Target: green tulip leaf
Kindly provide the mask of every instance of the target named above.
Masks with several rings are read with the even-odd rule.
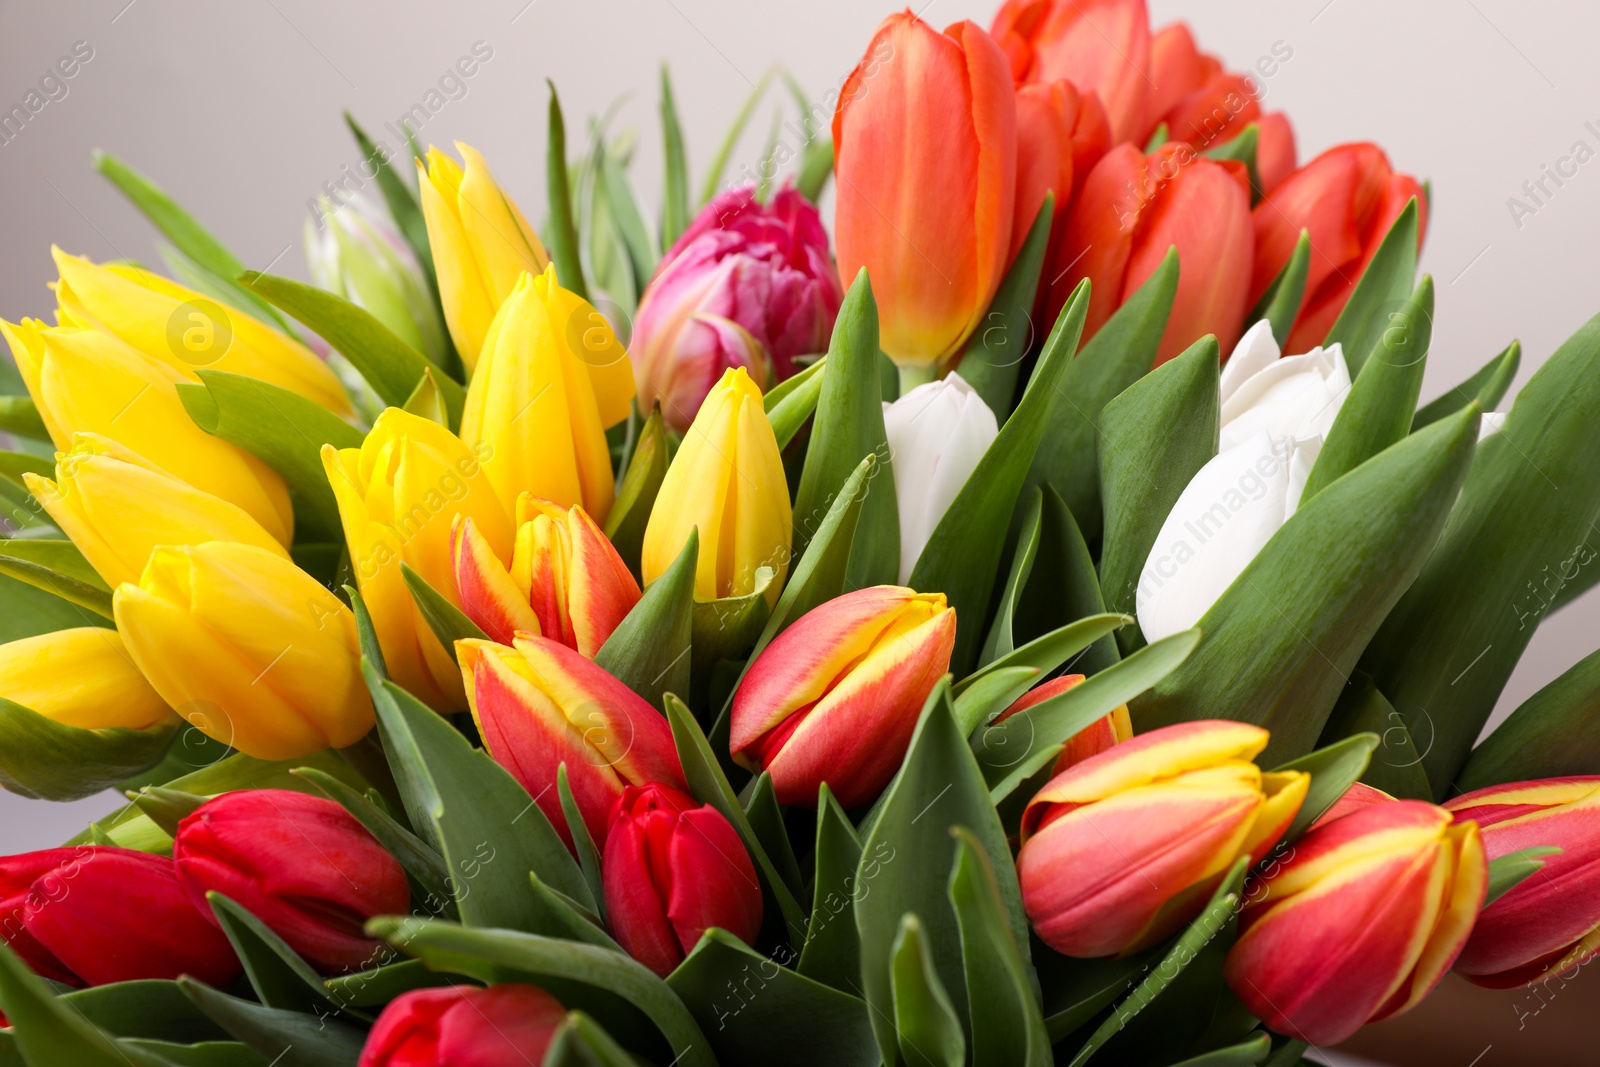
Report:
[[[863,1001],[781,965],[793,961],[777,953],[772,958],[758,953],[724,929],[708,929],[696,947],[666,980],[710,1040],[712,1049],[721,1063],[760,1063],[778,1067],[803,1067],[819,1063],[875,1067],[880,1061]]]
[[[1326,486],[1380,452],[1406,437],[1411,429],[1431,339],[1434,292],[1431,276],[1424,275],[1416,290],[1400,308],[1387,314],[1387,326],[1381,333],[1329,431],[1299,500],[1302,506]]]
[[[534,924],[549,936],[585,943],[621,953],[622,949],[604,930],[599,915],[542,882],[536,873],[530,872],[529,878],[536,920]]]
[[[547,1049],[542,1067],[637,1067],[637,1061],[631,1056],[591,1017],[581,1012],[570,1012],[566,1021],[556,1033]]]
[[[1459,410],[1475,400],[1483,411],[1493,411],[1507,393],[1520,366],[1521,347],[1519,341],[1513,341],[1510,345],[1466,380],[1417,410],[1412,425],[1413,432]]]
[[[293,1063],[307,1067],[356,1067],[366,1037],[362,1030],[338,1019],[271,1007],[230,996],[188,977],[180,977],[177,984],[197,1007],[231,1035],[274,1064],[293,1051]]]
[[[753,831],[778,873],[797,900],[804,895],[804,882],[799,863],[788,835],[770,774],[763,771],[752,780],[744,807]]]
[[[1197,624],[1206,635],[1195,655],[1130,707],[1136,729],[1143,731],[1178,722],[1226,715],[1269,728],[1272,737],[1264,757],[1269,763],[1303,754],[1311,750],[1363,648],[1432,552],[1472,459],[1478,420],[1475,407],[1401,441],[1332,484],[1289,519]]]
[[[1100,639],[1121,627],[1135,622],[1132,617],[1118,614],[1097,614],[1072,622],[1037,638],[980,668],[954,686],[953,693],[958,698],[993,672],[1019,667],[1031,667],[1045,674],[1051,673]]]
[[[1588,656],[1522,703],[1472,753],[1456,782],[1461,791],[1471,791],[1502,783],[1546,778],[1600,774],[1600,650]]]
[[[827,363],[826,354],[809,366],[770,389],[763,397],[764,406],[780,450],[785,449],[812,415],[820,401]]]
[[[158,1057],[162,1063],[177,1067],[272,1067],[264,1057],[244,1043],[230,1040],[208,1042],[190,1045],[143,1039],[125,1039],[120,1043],[125,1047]]]
[[[52,993],[45,981],[33,974],[8,946],[0,943],[0,1011],[13,1029],[6,1035],[14,1040],[14,1049],[28,1065],[57,1064],[88,1067],[166,1067],[165,1061],[118,1041],[76,1012],[67,1000]]]
[[[1040,549],[1016,608],[1014,640],[1030,641],[1052,632],[1073,621],[1107,612],[1094,562],[1075,517],[1052,485],[1042,487]],[[1093,673],[1115,664],[1120,659],[1116,637],[1104,635],[1075,657],[1073,664],[1078,673]]]
[[[1011,564],[996,612],[978,659],[979,671],[998,658],[1008,655],[1016,648],[1016,617],[1022,590],[1028,581],[1039,550],[1042,530],[1043,491],[1036,485],[1028,496],[1028,506],[1023,515]]]
[[[660,74],[661,101],[660,110],[663,130],[664,162],[664,189],[660,243],[661,252],[669,250],[689,224],[690,218],[687,158],[682,130],[677,113],[668,68],[663,63]]]
[[[1058,387],[1064,402],[1058,405],[1033,458],[1027,485],[1052,484],[1079,522],[1086,540],[1094,544],[1101,538],[1101,507],[1097,450],[1098,429],[1104,405],[1151,370],[1173,305],[1179,277],[1179,261],[1174,247],[1155,271],[1085,344]]]
[[[1088,960],[1063,957],[1035,941],[1034,956],[1042,986],[1046,1030],[1052,1043],[1059,1043],[1092,1020],[1130,988],[1139,975],[1146,972],[1159,954],[1159,947],[1121,958],[1115,957]]]
[[[1150,372],[1106,404],[1100,418],[1098,450],[1104,522],[1099,581],[1109,610],[1133,614],[1139,578],[1163,523],[1194,475],[1217,454],[1220,422],[1219,353],[1215,337],[1206,335],[1177,357]],[[1122,654],[1130,654],[1145,643],[1138,627],[1127,627],[1115,636]]]
[[[1272,1051],[1272,1041],[1270,1035],[1259,1031],[1253,1036],[1233,1045],[1201,1054],[1182,1061],[1173,1067],[1252,1067],[1263,1062]]]
[[[564,118],[558,95],[553,82],[547,79],[549,94],[546,157],[546,183],[549,210],[544,241],[561,286],[587,300],[589,295],[582,268],[575,212],[569,178]]]
[[[1340,343],[1353,380],[1358,377],[1370,355],[1377,350],[1390,326],[1390,315],[1399,309],[1413,291],[1419,247],[1419,210],[1416,198],[1412,199],[1397,218],[1364,270],[1347,303],[1322,343],[1325,348]]]
[[[1209,148],[1202,153],[1205,157],[1221,161],[1235,161],[1245,166],[1251,190],[1251,204],[1259,203],[1263,195],[1263,187],[1259,172],[1257,160],[1260,136],[1258,123],[1251,123],[1236,136],[1222,143]]]
[[[660,710],[664,710],[666,693],[689,691],[694,607],[693,595],[698,553],[698,531],[693,529],[673,565],[646,588],[642,596],[595,655],[595,662]]]
[[[120,727],[89,730],[60,723],[11,700],[0,697],[0,786],[20,796],[55,801],[75,800],[94,795],[160,762],[177,734],[176,721],[163,722],[142,730]]]
[[[1378,734],[1358,733],[1275,768],[1274,772],[1302,771],[1311,776],[1307,794],[1293,821],[1282,837],[1282,842],[1291,843],[1304,834],[1309,827],[1338,801],[1354,783],[1361,779],[1379,742]]]
[[[759,102],[770,86],[777,70],[773,68],[765,72],[754,85],[742,104],[733,122],[727,131],[713,159],[702,186],[699,202],[701,206],[709,202],[719,191],[728,162],[736,145],[743,134]]]
[[[105,1032],[123,1038],[138,1038],[178,1043],[213,1042],[224,1040],[229,1035],[194,1006],[172,980],[136,980],[113,983],[65,993],[61,998],[79,1016]]]
[[[211,891],[206,896],[216,920],[238,956],[258,1001],[266,1007],[313,1014],[339,1010],[330,998],[321,978],[313,968],[279,936],[246,909],[219,892]]]
[[[1271,331],[1277,344],[1281,347],[1286,344],[1303,303],[1310,262],[1311,244],[1309,232],[1302,230],[1290,258],[1245,319],[1247,327],[1265,319],[1271,322]]]
[[[767,592],[776,575],[771,567],[758,567],[755,576],[755,588],[748,594],[707,601],[694,600],[691,609],[690,689],[699,705],[708,692],[712,670],[723,660],[745,662],[768,621],[770,613]]]
[[[665,426],[657,409],[643,424],[617,487],[617,497],[604,525],[604,532],[637,580],[641,575],[640,561],[645,530],[668,466],[668,452]]]
[[[855,829],[824,782],[819,788],[812,906],[805,940],[797,968],[802,975],[842,991],[851,992],[859,989],[859,945],[854,914],[855,874],[860,862],[861,844]]]
[[[1565,598],[1593,584],[1600,567],[1585,567],[1596,558],[1589,544],[1600,509],[1600,451],[1592,446],[1595,425],[1600,425],[1600,319],[1586,323],[1545,362],[1518,395],[1502,430],[1482,442],[1439,545],[1370,643],[1360,664],[1403,717],[1415,738],[1434,738],[1422,764],[1438,798],[1445,795],[1466,761],[1505,684],[1541,620]],[[1411,436],[1416,440],[1450,422],[1447,418]]]
[[[581,870],[593,901],[596,915],[603,923],[605,919],[605,901],[600,852],[593,839],[572,791],[565,762],[557,767],[557,789],[566,825],[574,843]]]
[[[112,592],[107,584],[90,565],[71,541],[28,538],[0,539],[0,574],[9,577],[55,596],[106,619],[112,619]]]
[[[401,562],[400,567],[405,582],[420,612],[435,636],[454,662],[457,658],[455,642],[462,639],[486,640],[488,635],[407,563]]]
[[[1562,848],[1551,846],[1535,846],[1508,853],[1492,859],[1488,866],[1488,884],[1483,907],[1488,907],[1522,882],[1545,867],[1544,859],[1562,853]]]
[[[22,475],[28,473],[54,479],[55,474],[55,464],[52,459],[26,452],[0,451],[0,477],[25,494],[29,491]]]
[[[910,576],[909,586],[923,592],[944,592],[959,618],[972,621],[973,625],[958,628],[951,664],[958,675],[968,673],[977,658],[983,638],[983,627],[1012,515],[1027,481],[1029,466],[1050,426],[1055,424],[1063,398],[1070,398],[1070,371],[1088,307],[1088,285],[1080,284],[1068,301],[1044,347],[1024,395],[933,532]]]
[[[165,832],[175,838],[180,822],[203,806],[205,799],[188,793],[156,786],[148,786],[137,790],[126,790],[125,794],[130,802]]]
[[[933,960],[922,923],[914,913],[907,913],[902,918],[899,930],[890,951],[889,971],[894,1024],[900,1057],[898,1061],[913,1067],[963,1067],[966,1061],[966,1040],[962,1025]]]
[[[635,284],[642,288],[654,275],[660,256],[646,226],[635,195],[621,164],[614,153],[606,151],[603,139],[597,139],[595,153],[598,165],[598,180],[595,194],[596,204],[603,204],[610,217],[628,257],[629,265]]]
[[[0,396],[0,431],[31,440],[49,442],[51,438],[36,405],[29,396]]]
[[[955,698],[954,711],[958,730],[965,736],[969,736],[977,729],[988,722],[1032,688],[1040,679],[1042,672],[1030,665],[997,669],[987,673]]]
[[[443,374],[432,367],[425,369],[415,388],[401,406],[403,410],[453,430],[439,383]]]
[[[1434,794],[1422,766],[1422,759],[1405,721],[1364,673],[1356,671],[1343,690],[1324,730],[1321,743],[1327,746],[1340,739],[1369,733],[1379,739],[1360,781],[1400,799],[1431,800]]]
[[[1028,234],[990,303],[983,320],[970,337],[955,370],[974,389],[1001,423],[1010,415],[1021,365],[1034,340],[1033,310],[1055,214],[1056,195],[1048,192],[1029,228]],[[1064,197],[1070,190],[1060,190]]]
[[[434,970],[418,959],[405,959],[365,970],[327,979],[325,985],[335,1002],[348,1007],[380,1009],[400,995],[417,989],[434,988],[461,983],[459,976]]]
[[[374,176],[390,216],[410,247],[437,299],[437,286],[426,222],[417,195],[399,173],[400,166],[412,166],[408,159],[397,166],[392,155],[375,144],[349,111],[344,111],[344,119],[356,142],[364,160],[375,172]]]

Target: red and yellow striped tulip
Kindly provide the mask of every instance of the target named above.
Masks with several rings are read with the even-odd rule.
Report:
[[[1109,117],[1114,142],[1142,140],[1147,128],[1146,115],[1152,40],[1145,0],[1008,0],[997,12],[991,31],[1005,51],[1018,83],[1052,82],[1063,78],[1072,82],[1081,92],[1097,94]]]
[[[1412,197],[1419,198],[1419,249],[1426,232],[1429,205],[1416,178],[1394,171],[1385,152],[1373,143],[1354,143],[1333,147],[1282,180],[1253,211],[1255,251],[1250,300],[1257,300],[1287,264],[1302,230],[1310,231],[1311,251],[1303,304],[1283,350],[1288,354],[1302,353],[1320,344],[1332,327],[1385,236]]]
[[[841,278],[854,278],[863,266],[869,271],[879,310],[882,349],[901,367],[932,368],[956,355],[984,315],[1007,267],[1017,181],[1015,94],[1006,59],[993,39],[971,22],[956,23],[941,34],[907,11],[889,16],[878,27],[864,57],[845,82],[833,120],[837,183],[835,242]]]
[[[1130,739],[1133,735],[1130,716],[1126,705],[1122,705],[1104,717],[1099,719],[1068,739],[1054,765],[1052,774],[1060,774],[1068,768]],[[1069,674],[1048,681],[1025,693],[995,717],[991,724],[997,724],[1025,709],[1037,705],[1074,687],[1085,680],[1085,675]]]
[[[1497,989],[1535,983],[1549,975],[1574,969],[1600,953],[1600,777],[1568,777],[1493,786],[1455,798],[1446,804],[1458,821],[1471,819],[1480,826],[1485,852],[1490,860],[1530,847],[1555,846],[1563,851],[1543,858],[1543,870],[1514,887],[1484,909],[1454,968],[1476,984]]]
[[[1251,760],[1267,746],[1268,731],[1233,721],[1195,721],[1148,732],[1093,756],[1057,775],[1029,803],[1023,813],[1018,870],[1024,907],[1039,937],[1058,952],[1075,957],[1126,955],[1160,941],[1196,916],[1227,870],[1243,854],[1258,862],[1275,844],[1295,817],[1310,785],[1305,772],[1265,773]]]
[[[494,641],[510,645],[518,631],[549,637],[592,659],[641,596],[637,582],[602,531],[579,505],[568,508],[524,495],[518,503],[518,530],[509,572],[469,517],[458,521],[453,543],[456,583],[463,611]]]
[[[1402,1013],[1423,999],[1446,973],[1466,942],[1487,891],[1487,867],[1481,838],[1475,823],[1452,824],[1450,812],[1426,802],[1406,800],[1371,804],[1313,830],[1294,844],[1292,854],[1266,875],[1247,884],[1239,938],[1227,957],[1223,973],[1246,1008],[1274,1031],[1313,1044],[1335,1044],[1366,1024]]]
[[[883,790],[903,760],[924,702],[948,668],[957,622],[942,593],[921,594],[900,586],[877,586],[844,594],[811,610],[775,638],[751,664],[735,696],[731,713],[730,752],[742,766],[770,772],[779,803],[814,808],[823,781],[846,808],[862,806]]]
[[[1176,247],[1181,262],[1177,293],[1156,360],[1158,364],[1176,355],[1205,334],[1215,334],[1223,351],[1230,351],[1239,338],[1248,303],[1253,252],[1249,179],[1244,164],[1199,156],[1189,144],[1174,140],[1147,157],[1133,144],[1119,144],[1103,157],[1085,181],[1047,275],[1053,279],[1050,290],[1051,310],[1056,312],[1079,281],[1087,278],[1093,284],[1084,335],[1086,341],[1159,268],[1170,248]]]
[[[82,729],[125,728],[144,729],[164,721],[176,721],[170,709],[135,666],[118,632],[97,625],[61,630],[0,644],[0,696],[54,721]]]
[[[471,709],[488,753],[527,790],[569,847],[573,845],[556,788],[558,767],[565,764],[572,793],[592,838],[603,849],[612,809],[626,786],[660,783],[687,790],[671,731],[664,716],[605,670],[554,639],[518,633],[513,647],[478,639],[461,639],[455,645]]]
[[[769,567],[774,573],[765,595],[769,605],[776,603],[789,567],[792,542],[791,505],[780,452],[758,388],[743,368],[733,368],[711,389],[672,460],[653,505],[643,539],[641,569],[646,586],[669,569],[696,528],[699,541],[694,597],[702,602],[751,595],[758,587],[758,571]]]
[[[450,534],[458,516],[469,516],[498,559],[510,558],[514,527],[483,467],[492,447],[483,445],[476,453],[440,424],[395,407],[383,411],[359,448],[339,450],[325,444],[320,455],[339,508],[349,555],[359,588],[368,607],[388,671],[396,682],[438,711],[455,711],[467,706],[459,670],[415,604],[400,568],[404,562],[458,607]]]

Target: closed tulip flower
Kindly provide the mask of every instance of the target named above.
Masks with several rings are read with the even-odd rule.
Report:
[[[922,594],[898,586],[878,586],[847,593],[812,609],[776,637],[750,665],[732,705],[730,747],[734,760],[753,771],[767,770],[781,804],[814,808],[824,780],[840,803],[850,809],[867,803],[880,793],[900,766],[927,696],[947,670],[955,638],[956,617],[942,593]]]
[[[1364,1025],[1403,1013],[1427,995],[1447,972],[1468,937],[1486,893],[1487,872],[1482,840],[1474,823],[1452,825],[1449,811],[1421,801],[1372,804],[1313,830],[1295,843],[1292,855],[1247,887],[1238,940],[1225,960],[1224,977],[1247,1009],[1274,1031],[1318,1046],[1339,1043]]]
[[[664,978],[673,971],[712,926],[723,929],[752,944],[760,931],[763,908],[762,892],[755,870],[741,839],[725,817],[709,804],[699,805],[688,793],[663,785],[627,786],[614,805],[602,863],[607,920],[614,937],[629,954]]]
[[[1077,90],[1067,81],[1047,85],[1018,87],[1016,98],[1017,159],[1017,187],[1008,259],[1016,258],[1048,193],[1054,195],[1053,224],[1066,213],[1074,186],[1075,164],[1072,120],[1076,117]]]
[[[729,367],[744,366],[762,389],[793,374],[795,356],[825,351],[844,294],[829,252],[828,237],[816,208],[792,187],[784,186],[767,205],[757,200],[753,185],[727,190],[711,200],[669,251],[641,297],[631,344],[642,412],[659,402],[668,424],[681,432],[691,423],[707,393]]]
[[[676,559],[694,528],[700,532],[694,596],[701,601],[750,595],[758,588],[758,571],[769,567],[774,573],[766,593],[769,605],[775,602],[789,568],[792,531],[791,505],[777,440],[764,410],[761,393],[743,369],[730,369],[708,396],[672,460],[651,511],[643,541],[642,570],[646,586],[666,571]]]
[[[880,314],[880,345],[905,373],[926,380],[937,366],[955,356],[983,317],[1007,267],[1016,192],[1016,121],[1013,83],[1004,56],[992,38],[971,22],[956,23],[940,34],[909,12],[889,16],[879,25],[865,56],[845,82],[833,120],[837,183],[835,238],[840,275],[852,279],[863,266],[869,271]]]
[[[72,328],[47,328],[32,319],[18,325],[0,323],[22,377],[58,450],[69,451],[75,434],[92,432],[114,441],[178,479],[240,507],[282,545],[290,544],[293,533],[293,509],[284,480],[260,459],[200,429],[189,416],[175,388],[186,376],[165,363],[149,358],[107,332]]]
[[[518,532],[509,572],[470,519],[462,520],[454,533],[455,576],[462,609],[490,638],[501,644],[511,644],[518,631],[550,637],[591,660],[641,597],[638,585],[611,543],[579,505],[567,508],[524,495],[518,506]]]
[[[1385,236],[1412,197],[1418,198],[1419,248],[1426,231],[1428,203],[1416,178],[1394,171],[1385,152],[1373,143],[1354,143],[1331,148],[1282,180],[1253,211],[1255,254],[1249,300],[1256,301],[1288,263],[1302,230],[1308,230],[1312,247],[1302,305],[1285,347],[1291,352],[1303,351],[1323,342]]]
[[[1286,115],[1281,112],[1267,112],[1257,120],[1258,138],[1256,166],[1262,190],[1270,195],[1297,167],[1297,147],[1293,129]]]
[[[455,347],[469,370],[474,370],[493,318],[524,272],[538,276],[550,265],[549,257],[536,234],[511,198],[500,189],[482,156],[470,146],[456,142],[464,163],[459,164],[435,147],[428,150],[425,162],[418,160],[419,192],[447,326]]]
[[[482,456],[482,468],[507,515],[513,514],[518,496],[524,492],[565,505],[580,504],[600,522],[608,515],[614,496],[612,466],[605,430],[628,416],[634,387],[629,358],[605,321],[588,302],[558,285],[553,267],[538,276],[523,274],[491,323],[464,403],[460,430],[461,441]]]
[[[561,1004],[547,992],[533,985],[509,983],[480,988],[465,986],[419,989],[401,994],[384,1008],[366,1040],[357,1067],[496,1067],[503,1064],[540,1064],[567,1016]]]
[[[127,849],[85,845],[0,857],[0,936],[40,976],[75,987],[153,979],[172,980],[186,974],[215,987],[226,987],[239,975],[240,964],[226,937],[193,905],[178,880],[172,858]]]
[[[345,808],[328,799],[280,789],[247,789],[224,794],[208,801],[179,822],[172,853],[178,876],[195,907],[210,915],[207,893],[218,892],[248,910],[320,972],[330,974],[376,966],[387,953],[382,943],[363,935],[363,923],[377,915],[407,913],[410,889],[402,866]]]
[[[686,789],[670,727],[663,715],[603,669],[554,639],[519,633],[514,648],[478,639],[459,640],[456,647],[472,710],[488,753],[530,793],[569,847],[573,845],[556,787],[558,769],[564,762],[573,795],[593,840],[604,845],[612,807],[626,786],[658,782]]]
[[[1144,70],[1150,64],[1150,16],[1141,0],[1008,0],[999,9],[989,30],[1004,49],[1018,83],[1050,82],[1065,78],[1084,92],[1097,94],[1111,120],[1112,141],[1132,141],[1143,137],[1149,80]]]
[[[306,220],[303,233],[304,255],[315,284],[367,310],[393,333],[438,364],[445,359],[449,351],[445,330],[439,319],[428,283],[415,255],[386,211],[363,194],[355,194],[340,205],[322,198],[315,213]]]
[[[1155,730],[1121,743],[1058,774],[1028,803],[1021,822],[1022,846],[1017,861],[1024,908],[1038,936],[1056,951],[1076,958],[1126,955],[1157,943],[1194,918],[1238,856],[1260,861],[1288,828],[1305,797],[1310,776],[1302,772],[1268,773],[1251,761],[1267,744],[1267,730],[1232,721],[1199,721]]]
[[[1120,705],[1117,709],[1086,727],[1068,739],[1054,765],[1053,774],[1059,774],[1072,766],[1130,739],[1133,735],[1130,716],[1126,705]],[[1068,674],[1048,681],[1026,692],[993,719],[991,725],[997,724],[1026,709],[1035,706],[1068,690],[1083,682],[1087,676],[1080,674]]]
[[[1318,346],[1301,355],[1282,357],[1268,321],[1262,320],[1249,329],[1222,368],[1220,383],[1220,448],[1229,448],[1264,430],[1273,437],[1326,437],[1353,385],[1340,344],[1324,349]]]
[[[286,549],[253,518],[236,505],[185,483],[118,443],[96,434],[75,434],[70,453],[58,453],[56,481],[29,472],[23,476],[29,490],[110,586],[138,581],[153,550],[159,545],[196,545],[213,540],[250,544],[289,560]]]
[[[391,407],[381,414],[359,449],[336,450],[325,444],[321,458],[339,507],[346,543],[359,588],[369,610],[388,671],[398,684],[438,711],[461,710],[466,702],[456,665],[416,606],[401,571],[402,561],[418,572],[437,592],[457,603],[450,533],[458,515],[470,517],[498,559],[510,559],[514,526],[483,466],[494,446],[481,446],[475,452],[437,422]]]
[[[1497,785],[1454,798],[1446,804],[1458,823],[1471,819],[1480,827],[1484,849],[1489,861],[1525,848],[1554,845],[1562,852],[1543,857],[1544,869],[1511,889],[1483,910],[1454,968],[1474,983],[1496,989],[1535,983],[1552,974],[1569,971],[1592,959],[1600,947],[1600,777],[1572,777]]]
[[[205,734],[258,758],[282,761],[356,743],[374,726],[374,711],[360,672],[355,619],[349,608],[307,573],[275,554],[250,545],[214,542],[196,546],[156,548],[138,584],[119,585],[112,600],[116,622],[134,662],[162,698]]]
[[[200,293],[138,267],[127,265],[100,266],[52,247],[60,278],[56,290],[62,324],[107,331],[148,357],[171,366],[190,381],[199,381],[193,370],[200,367],[245,375],[290,390],[342,416],[352,412],[349,396],[331,368],[306,347],[279,330],[235,308],[225,308]]]
[[[103,627],[91,626],[62,630],[0,644],[0,696],[57,722],[82,729],[125,728],[142,729],[175,719],[170,709],[135,667],[124,646],[120,633]]]
[[[1086,341],[1160,267],[1170,249],[1176,247],[1181,267],[1176,296],[1156,359],[1158,364],[1176,355],[1205,334],[1214,333],[1225,350],[1237,342],[1248,305],[1252,252],[1249,176],[1241,163],[1204,158],[1186,143],[1173,140],[1147,157],[1133,144],[1119,144],[1105,155],[1085,180],[1050,269],[1050,306],[1054,314],[1081,279],[1090,279],[1092,288],[1084,335]]]
[[[955,372],[945,378],[918,386],[892,403],[884,403],[884,422],[892,461],[901,539],[899,581],[906,582],[936,528],[998,434],[997,419],[984,400]]]

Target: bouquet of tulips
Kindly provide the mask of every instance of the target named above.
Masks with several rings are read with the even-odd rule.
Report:
[[[17,374],[0,404],[8,538],[0,542],[0,785],[23,796],[68,801],[117,787],[130,801],[58,848],[0,858],[0,1065],[438,1065],[1281,1065],[1419,1003],[1451,969],[1493,987],[1569,972],[1600,949],[1600,652],[1478,736],[1538,622],[1596,581],[1591,538],[1600,510],[1600,319],[1553,353],[1501,416],[1519,346],[1419,411],[1434,286],[1415,277],[1429,194],[1373,144],[1340,145],[1301,165],[1286,118],[1262,111],[1254,75],[1228,71],[1179,24],[1152,33],[1142,0],[1007,0],[990,29],[890,15],[839,92],[800,104],[808,142],[746,184],[724,183],[726,146],[695,208],[669,81],[661,80],[666,180],[659,227],[648,226],[628,175],[634,142],[599,120],[576,150],[551,90],[547,209],[537,230],[476,150],[382,144],[351,120],[370,188],[321,201],[305,237],[313,284],[250,270],[152,182],[109,154],[95,164],[160,230],[168,273],[56,252],[56,323],[3,324]],[[831,234],[814,204],[831,178],[835,205]]]

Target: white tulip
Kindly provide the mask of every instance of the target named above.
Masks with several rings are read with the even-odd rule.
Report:
[[[999,432],[996,417],[980,396],[955,372],[945,378],[920,385],[892,403],[884,403],[884,417],[897,498],[901,543],[899,581],[904,585],[933,532]]]
[[[1242,338],[1221,372],[1221,424],[1220,447],[1224,452],[1264,430],[1271,438],[1326,436],[1351,389],[1351,378],[1339,344],[1326,349],[1318,347],[1302,355],[1279,358],[1279,348],[1265,319],[1253,326]]]
[[[1506,421],[1507,413],[1490,411],[1482,413],[1479,430],[1478,441],[1480,443],[1497,433],[1502,429]]]

